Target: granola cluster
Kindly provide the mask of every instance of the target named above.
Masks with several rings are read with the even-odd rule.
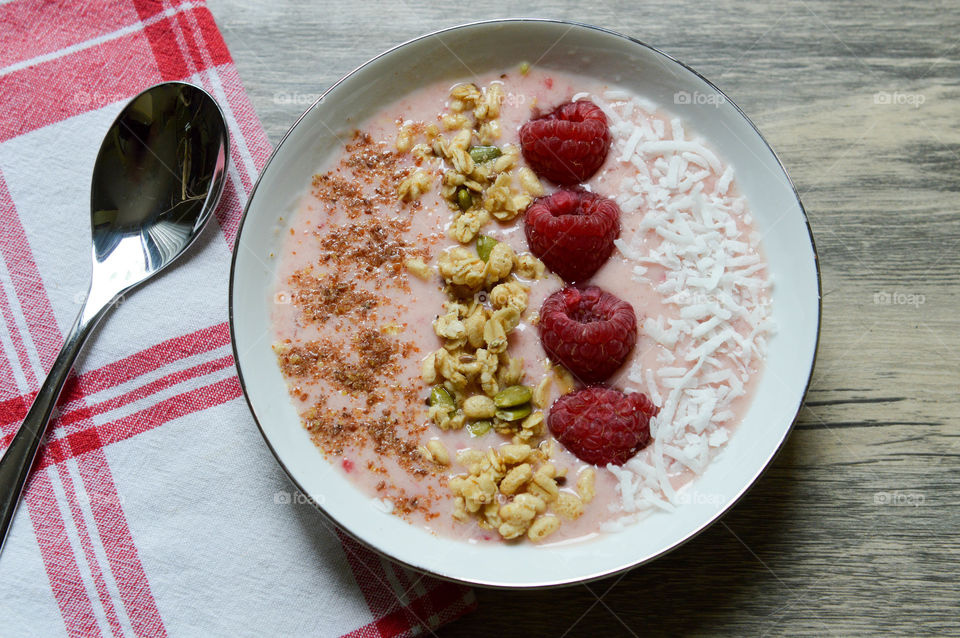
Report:
[[[454,518],[466,522],[474,515],[480,527],[496,530],[504,539],[514,539],[526,534],[530,540],[540,541],[558,529],[562,519],[573,520],[581,515],[585,505],[593,499],[595,492],[595,473],[589,467],[578,475],[576,490],[561,488],[566,482],[565,472],[550,462],[552,444],[548,439],[535,448],[523,443],[512,443],[490,448],[485,451],[467,448],[457,453],[457,461],[468,468],[468,473],[452,477],[449,484],[455,496]]]
[[[544,191],[535,173],[520,164],[520,149],[513,145],[495,146],[501,134],[499,116],[504,96],[499,83],[482,89],[473,84],[459,84],[451,90],[448,109],[435,124],[402,123],[395,145],[399,153],[413,153],[420,167],[398,185],[397,197],[410,202],[431,189],[431,175],[440,174],[440,193],[455,215],[448,234],[460,244],[439,254],[434,269],[418,256],[404,262],[409,273],[426,281],[439,274],[447,297],[432,326],[442,346],[422,360],[421,377],[431,388],[428,413],[433,423],[442,430],[467,428],[475,438],[493,431],[510,439],[508,444],[498,440],[481,449],[468,448],[457,451],[454,459],[437,438],[417,448],[424,459],[438,466],[466,470],[452,474],[448,485],[454,497],[454,519],[465,522],[473,519],[481,527],[497,531],[505,540],[525,536],[538,542],[558,529],[562,521],[576,519],[593,496],[593,471],[581,472],[576,489],[564,487],[566,474],[551,461],[553,446],[547,438],[544,414],[554,381],[562,395],[574,389],[572,377],[561,367],[552,367],[536,386],[524,385],[524,360],[509,353],[509,336],[523,320],[536,325],[536,313],[528,313],[529,281],[545,277],[545,265],[531,253],[517,255],[511,247],[480,232],[490,222],[511,223]],[[436,173],[422,167],[438,165]]]
[[[442,161],[441,195],[456,215],[449,232],[454,239],[465,244],[473,241],[479,234],[482,227],[492,219],[504,222],[513,220],[526,209],[535,198],[543,194],[544,190],[538,178],[529,168],[519,165],[520,148],[510,143],[501,148],[495,145],[501,134],[499,116],[504,97],[501,84],[493,83],[483,89],[473,84],[459,84],[451,89],[448,111],[440,116],[438,124],[409,123],[401,125],[395,144],[399,153],[411,152],[420,162],[437,158]],[[398,197],[404,201],[411,201],[430,189],[431,177],[427,171],[418,169],[398,185]]]
[[[509,245],[484,238],[489,241],[479,243],[477,253],[459,245],[446,251],[437,259],[437,270],[444,282],[447,299],[432,326],[443,346],[423,358],[421,372],[424,382],[434,387],[431,393],[429,413],[435,424],[442,429],[458,429],[468,425],[472,433],[479,436],[492,429],[503,434],[513,434],[522,442],[544,433],[543,412],[533,409],[545,407],[547,385],[534,389],[521,385],[524,375],[523,358],[510,356],[508,336],[519,324],[528,304],[528,285],[513,275],[520,261]]]

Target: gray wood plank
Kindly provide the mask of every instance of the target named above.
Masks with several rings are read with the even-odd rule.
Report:
[[[480,611],[440,631],[440,636],[718,635],[902,634],[959,635],[960,485],[960,211],[960,5],[956,1],[892,3],[870,0],[741,4],[733,2],[611,3],[590,6],[568,1],[487,2],[480,12],[416,1],[392,4],[289,1],[244,4],[236,0],[210,0],[209,4],[265,128],[274,144],[315,96],[348,71],[388,47],[425,32],[465,21],[522,14],[582,21],[609,27],[650,43],[695,67],[725,90],[762,129],[795,180],[811,219],[823,266],[824,325],[817,371],[793,436],[766,476],[720,523],[670,555],[619,578],[554,591],[530,593],[479,591]],[[913,296],[913,304],[876,304],[878,292]]]

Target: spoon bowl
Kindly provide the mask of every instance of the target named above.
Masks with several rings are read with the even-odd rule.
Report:
[[[229,139],[224,118],[215,100],[201,88],[181,82],[168,82],[151,87],[133,98],[117,117],[104,138],[94,167],[91,191],[92,275],[86,300],[28,414],[0,460],[0,551],[51,413],[75,359],[90,332],[121,295],[161,271],[182,254],[199,235],[217,204],[224,188]]]
[[[91,227],[93,243],[94,283],[99,282],[105,272],[109,282],[125,289],[140,283],[175,259],[196,238],[212,212],[223,190],[228,143],[227,131],[219,106],[205,91],[189,84],[171,82],[152,87],[134,98],[119,115],[103,141],[94,167],[91,191]]]

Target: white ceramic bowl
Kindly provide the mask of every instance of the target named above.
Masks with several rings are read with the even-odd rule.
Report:
[[[381,54],[336,83],[292,127],[269,160],[253,191],[237,238],[230,284],[231,327],[237,367],[249,405],[269,446],[294,483],[343,529],[369,546],[409,566],[457,581],[500,587],[542,587],[577,582],[613,574],[658,557],[696,535],[728,510],[758,478],[786,439],[805,394],[815,358],[820,320],[820,291],[817,259],[807,221],[796,192],[778,159],[748,118],[712,84],[689,68],[653,48],[616,33],[583,25],[543,20],[507,20],[469,24],[420,37]],[[542,548],[529,543],[476,545],[431,535],[373,507],[372,501],[326,463],[301,426],[271,349],[270,326],[275,260],[267,256],[280,250],[279,216],[287,216],[314,172],[341,150],[335,134],[344,136],[379,108],[414,88],[442,79],[454,80],[491,70],[515,67],[520,61],[535,61],[539,67],[578,72],[630,89],[680,115],[732,166],[762,234],[773,282],[773,315],[779,331],[770,341],[767,363],[752,406],[729,443],[691,488],[692,501],[675,512],[655,514],[623,531],[584,542]]]

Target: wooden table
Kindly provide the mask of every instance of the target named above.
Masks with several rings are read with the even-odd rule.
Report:
[[[960,3],[916,2],[910,7],[874,0],[742,4],[686,0],[638,5],[626,2],[585,10],[586,3],[535,0],[523,4],[488,2],[475,12],[415,1],[396,3],[209,0],[256,110],[274,144],[318,93],[371,56],[418,34],[469,20],[524,14],[591,22],[639,38],[694,66],[726,91],[761,128],[795,181],[811,220],[823,267],[823,329],[818,362],[808,398],[786,447],[751,493],[717,524],[689,544],[650,565],[606,581],[536,594],[478,590],[479,611],[439,632],[441,636],[568,636],[754,634],[960,634],[960,497],[960,353],[960,212],[960,79]]]

